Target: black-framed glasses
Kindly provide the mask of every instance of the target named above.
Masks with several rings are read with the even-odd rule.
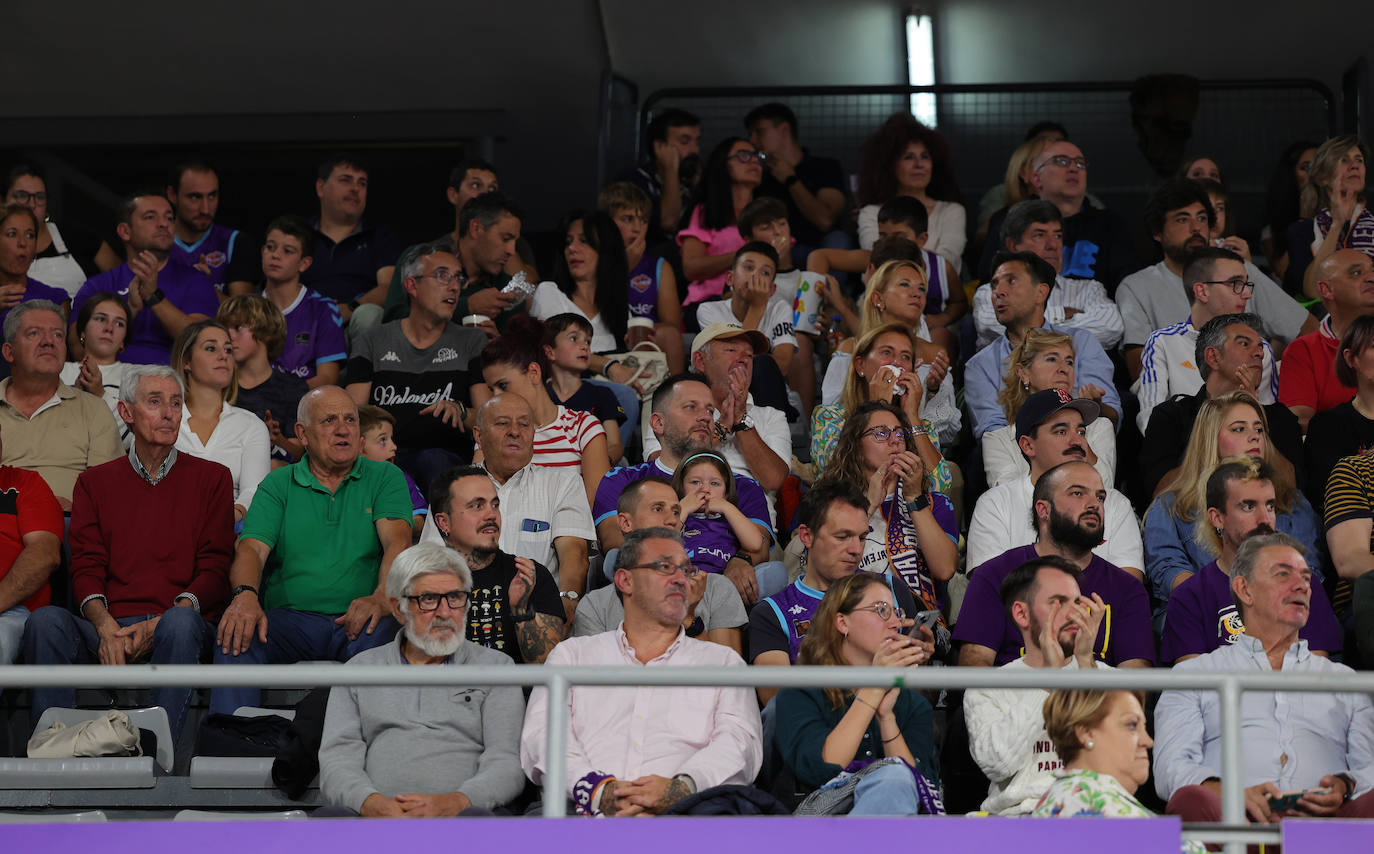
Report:
[[[404,597],[414,603],[420,612],[432,612],[438,609],[440,601],[445,601],[451,611],[457,611],[465,609],[470,599],[470,592],[465,590],[456,590],[443,593],[429,592]]]
[[[696,577],[702,571],[690,563],[675,563],[665,560],[654,562],[627,566],[626,569],[651,569],[662,576],[671,576],[680,570],[688,580]]]
[[[738,150],[728,156],[742,163],[749,163],[754,161],[763,159],[761,153],[755,150]]]
[[[46,192],[32,192],[16,189],[10,193],[16,203],[26,204],[31,200],[40,204],[46,203],[48,196]]]
[[[1070,157],[1066,155],[1055,155],[1048,158],[1042,166],[1052,164],[1061,168],[1067,168],[1071,165],[1085,171],[1088,167],[1088,162],[1087,158],[1082,156],[1076,157]]]
[[[884,601],[880,601],[867,606],[862,606],[852,609],[855,611],[870,611],[877,615],[879,619],[885,622],[891,619],[894,615],[900,620],[905,618],[905,613],[903,609],[890,603]]]
[[[863,431],[860,435],[862,437],[871,435],[879,442],[885,443],[894,438],[904,443],[908,435],[908,431],[904,428],[871,427]]]
[[[1202,284],[1217,285],[1227,285],[1237,295],[1253,294],[1255,287],[1255,282],[1239,277],[1234,277],[1230,279],[1217,281],[1203,281]]]

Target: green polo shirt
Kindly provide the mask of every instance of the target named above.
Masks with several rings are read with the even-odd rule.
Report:
[[[335,615],[345,613],[353,600],[375,592],[383,549],[374,522],[383,519],[410,520],[414,510],[404,476],[397,466],[360,457],[334,493],[330,493],[309,470],[308,459],[272,471],[261,483],[245,519],[241,536],[262,542],[271,549],[265,569],[262,597],[264,608],[281,608]]]

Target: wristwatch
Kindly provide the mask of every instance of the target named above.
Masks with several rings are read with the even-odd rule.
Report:
[[[1356,782],[1352,776],[1344,772],[1333,774],[1333,776],[1343,781],[1345,788],[1342,804],[1347,803],[1354,797],[1354,793],[1356,789]]]
[[[905,504],[907,513],[923,511],[931,506],[931,501],[928,492],[923,492],[914,499]]]
[[[165,295],[160,288],[156,288],[149,296],[142,301],[146,307],[152,307],[163,301],[165,299]]]
[[[251,593],[260,598],[260,593],[256,587],[249,585],[240,585],[235,587],[234,587],[231,593],[231,600],[241,593],[246,591]]]
[[[750,415],[746,414],[738,422],[728,430],[731,435],[744,431],[756,429],[755,423]]]
[[[560,591],[560,597],[568,599],[572,601],[576,601],[580,598],[578,592],[574,590],[568,590],[566,591]]]

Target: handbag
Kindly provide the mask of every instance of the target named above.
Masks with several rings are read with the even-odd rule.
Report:
[[[640,343],[635,349],[623,353],[607,354],[608,364],[617,362],[636,371],[635,377],[628,385],[635,390],[641,400],[649,400],[655,391],[669,375],[667,356],[657,344],[648,341]],[[597,377],[608,382],[615,382],[603,373]]]
[[[853,809],[857,786],[865,776],[881,768],[900,763],[915,776],[921,814],[944,815],[945,811],[939,791],[917,770],[898,757],[885,757],[867,763],[853,762],[839,775],[816,791],[807,796],[794,812],[795,816],[823,816],[846,815]]]
[[[33,735],[27,746],[27,755],[31,758],[58,758],[142,755],[139,733],[125,712],[110,709],[101,716],[70,726],[57,721],[46,729]]]

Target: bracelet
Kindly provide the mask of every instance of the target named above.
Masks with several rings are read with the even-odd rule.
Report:
[[[897,734],[890,738],[882,739],[882,743],[886,744],[896,740],[903,737],[899,731]]]
[[[856,693],[855,694],[854,700],[867,706],[872,709],[876,712],[878,711],[877,707],[870,703],[864,700]]]
[[[144,306],[150,308],[155,306],[165,300],[165,295],[160,288],[156,288],[147,298],[143,300]]]

